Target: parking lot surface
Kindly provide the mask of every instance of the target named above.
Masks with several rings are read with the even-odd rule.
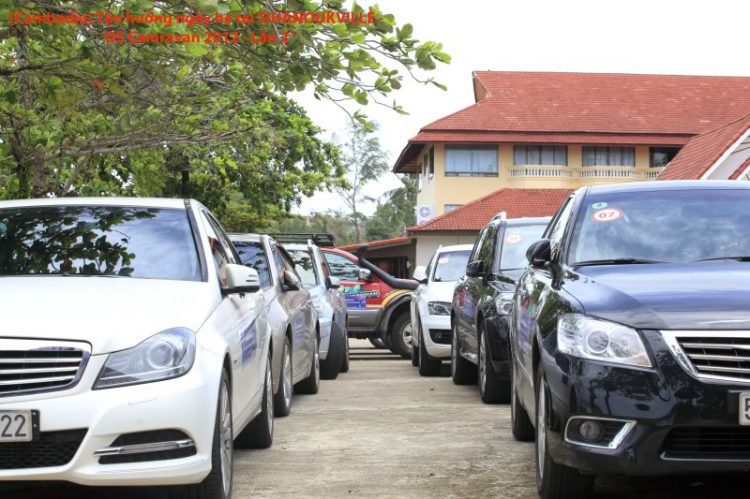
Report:
[[[367,342],[351,340],[352,361],[350,372],[333,381],[325,381],[317,396],[296,396],[291,416],[278,420],[273,448],[260,451],[236,451],[234,498],[536,498],[533,462],[533,444],[516,442],[511,437],[509,405],[490,406],[480,403],[477,386],[455,386],[450,379],[448,365],[444,364],[442,377],[421,379],[411,364],[385,351],[372,349]],[[704,477],[607,479],[598,484],[597,497],[665,499],[690,497],[733,498],[749,497],[747,475]],[[124,499],[166,499],[168,495],[160,491],[68,488],[56,486],[1,495],[3,499],[103,498]]]

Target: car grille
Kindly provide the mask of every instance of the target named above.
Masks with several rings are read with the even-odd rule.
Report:
[[[74,343],[7,339],[0,339],[0,397],[12,396],[45,391],[62,390],[73,386],[79,380],[90,354],[88,345],[81,343]]]
[[[76,430],[53,432],[41,432],[39,440],[31,442],[5,443],[0,445],[0,470],[12,470],[62,466],[68,464],[74,457],[86,434],[87,430]]]
[[[676,332],[675,337],[684,353],[689,360],[696,375],[716,377],[746,381],[750,381],[750,333],[731,333],[708,334],[704,333],[699,336],[692,333],[682,335]]]
[[[670,431],[665,446],[665,457],[680,458],[705,458],[750,459],[750,427],[677,427]]]

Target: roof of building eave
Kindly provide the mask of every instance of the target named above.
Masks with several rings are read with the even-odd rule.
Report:
[[[737,120],[705,133],[696,136],[690,140],[660,174],[656,180],[694,180],[701,179],[710,172],[731,154],[747,135],[750,130],[750,114]]]

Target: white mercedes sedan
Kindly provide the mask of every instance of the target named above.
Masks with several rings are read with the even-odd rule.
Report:
[[[178,496],[200,499],[227,499],[232,496],[233,445],[256,448],[270,447],[273,437],[273,404],[268,320],[258,301],[258,272],[244,265],[215,217],[196,201],[132,198],[0,201],[0,300],[4,325],[0,334],[0,481],[64,481],[93,486],[174,486]]]

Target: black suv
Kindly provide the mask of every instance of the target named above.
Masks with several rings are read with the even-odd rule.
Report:
[[[508,332],[508,313],[517,280],[528,264],[525,254],[528,247],[541,238],[550,218],[529,218],[506,220],[505,213],[500,213],[480,233],[468,261],[465,275],[456,284],[451,307],[452,348],[451,353],[451,374],[455,384],[474,384],[479,379],[481,400],[487,403],[509,402],[510,398],[509,345]]]
[[[530,265],[519,281],[510,319],[513,374],[512,432],[519,441],[536,438],[536,472],[539,494],[544,498],[580,498],[591,492],[596,474],[651,475],[745,470],[750,468],[750,254],[750,185],[743,182],[696,181],[659,182],[580,188],[564,202],[543,236],[527,253]]]

